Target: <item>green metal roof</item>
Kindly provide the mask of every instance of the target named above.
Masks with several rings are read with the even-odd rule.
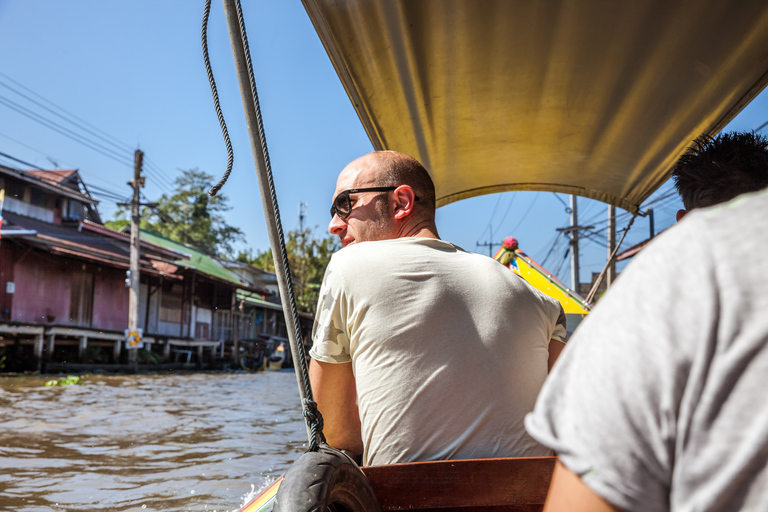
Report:
[[[142,239],[154,245],[186,255],[188,259],[176,261],[179,264],[197,270],[202,273],[240,285],[245,285],[237,277],[237,276],[225,268],[212,257],[200,251],[185,245],[168,239],[148,231],[142,230],[141,235]]]
[[[259,295],[242,290],[236,290],[236,300],[242,300],[246,303],[251,305],[260,306],[268,308],[282,311],[282,307],[280,303],[276,303],[268,301],[264,299]]]

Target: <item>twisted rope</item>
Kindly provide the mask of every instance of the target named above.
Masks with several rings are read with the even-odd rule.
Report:
[[[233,165],[233,151],[232,146],[220,104],[217,88],[210,63],[207,40],[207,29],[211,6],[211,0],[206,0],[205,3],[201,34],[203,55],[206,70],[212,93],[214,104],[226,147],[228,156],[226,169],[220,181],[208,191],[210,196],[215,196],[225,184],[231,173]]]

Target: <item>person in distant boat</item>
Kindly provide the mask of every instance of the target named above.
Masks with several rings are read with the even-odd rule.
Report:
[[[471,253],[439,238],[435,222],[435,187],[427,171],[417,160],[400,152],[373,152],[350,163],[339,175],[332,203],[329,231],[340,238],[343,248],[333,255],[322,283],[313,333],[310,374],[314,397],[324,418],[324,433],[331,446],[361,454],[366,465],[445,459],[548,455],[552,452],[532,439],[523,428],[523,417],[530,412],[551,365],[563,347],[566,334],[564,311],[558,302],[531,287],[524,280],[491,258]]]
[[[747,194],[713,208],[698,208],[722,200],[721,193],[737,195],[735,183],[728,192],[690,184],[690,170],[681,188],[687,209],[696,208],[684,221],[656,238],[622,274],[621,278],[579,327],[542,390],[533,413],[525,419],[528,433],[559,454],[544,511],[593,512],[621,510],[768,510],[768,401],[764,398],[768,383],[768,313],[768,190]],[[728,149],[729,136],[703,147],[719,149],[708,157],[688,153],[678,170],[700,157],[725,173],[732,172],[757,187],[750,177],[768,173],[765,138],[760,144],[764,150],[747,152],[741,142]],[[751,163],[762,159],[763,166],[747,173],[731,171],[731,160]]]
[[[678,160],[673,169],[673,176],[676,187],[682,199],[685,209],[680,209],[677,213],[677,221],[682,220],[686,213],[696,208],[709,207],[728,201],[744,193],[757,191],[768,187],[768,138],[752,132],[734,132],[721,134],[714,138],[703,136],[695,140],[693,146]]]

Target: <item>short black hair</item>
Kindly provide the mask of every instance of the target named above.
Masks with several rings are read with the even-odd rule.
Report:
[[[752,132],[734,132],[721,134],[715,137],[702,136],[693,141],[693,145],[679,160],[673,168],[673,175],[676,187],[681,197],[686,210],[711,206],[728,201],[744,193],[755,191],[768,187],[768,138]]]
[[[436,196],[434,182],[425,167],[416,159],[405,154],[393,151],[380,151],[376,153],[386,170],[382,185],[389,186],[409,185],[419,199],[417,207],[433,217],[436,207]]]

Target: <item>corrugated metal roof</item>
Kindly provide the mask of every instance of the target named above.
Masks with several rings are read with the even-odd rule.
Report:
[[[74,170],[27,170],[26,173],[41,179],[49,181],[56,183],[60,183],[77,172]]]
[[[190,268],[192,268],[208,275],[243,286],[246,285],[238,279],[237,276],[225,268],[212,257],[198,250],[177,242],[173,241],[151,232],[142,230],[141,237],[154,245],[171,250],[177,253],[184,254],[187,258],[173,263]]]

